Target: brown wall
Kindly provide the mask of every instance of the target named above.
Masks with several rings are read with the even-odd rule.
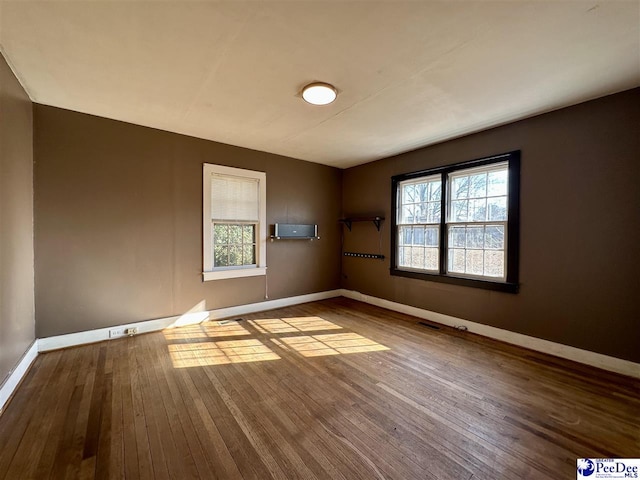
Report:
[[[318,223],[321,240],[268,242],[267,253],[269,298],[273,299],[340,288],[340,232],[338,222],[341,206],[341,170],[261,152],[235,147],[50,107],[35,105],[35,221],[37,336],[44,337],[184,313],[202,302],[210,309],[262,301],[265,295],[265,277],[258,277],[202,282],[202,163],[212,163],[267,172],[267,223]]]
[[[4,58],[0,54],[0,385],[12,370],[34,340],[34,260],[33,237],[33,159],[32,136],[32,103],[11,71]]]
[[[346,215],[382,214],[387,218],[380,238],[372,224],[354,226],[353,233],[345,232],[345,250],[377,252],[380,239],[383,253],[389,256],[390,232],[391,176],[515,150],[522,150],[520,293],[511,294],[390,276],[388,258],[384,262],[343,257],[343,287],[397,302],[633,361],[640,362],[640,296],[638,292],[640,259],[640,88],[618,94],[408,153],[346,170],[343,175],[343,210]]]
[[[201,281],[201,169],[204,162],[267,171],[268,222],[318,223],[322,240],[315,242],[268,242],[269,298],[279,298],[342,287],[402,303],[638,362],[639,300],[634,288],[640,263],[636,239],[639,233],[640,179],[640,88],[608,97],[344,171],[314,164],[39,105],[35,106],[35,183],[37,336],[42,337],[179,314],[204,301],[207,309],[263,301],[265,288],[264,277],[206,282]],[[388,261],[340,257],[340,230],[336,222],[341,210],[345,215],[382,214],[387,218],[379,235],[372,224],[358,224],[344,234],[344,250],[389,253],[390,176],[518,149],[522,151],[520,293],[510,294],[390,276]]]

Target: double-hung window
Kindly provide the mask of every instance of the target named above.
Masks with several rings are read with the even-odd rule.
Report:
[[[203,170],[203,280],[211,280],[261,275],[266,274],[266,173],[204,163]]]
[[[398,216],[397,220],[398,250],[397,264],[401,268],[409,270],[439,272],[439,243],[442,206],[441,202],[442,192],[440,175],[429,176],[406,180],[399,183],[398,194]]]
[[[518,151],[492,157],[393,177],[392,188],[395,193],[392,207],[395,212],[392,239],[392,257],[391,274],[396,275],[515,292],[518,286],[519,190],[520,155]]]

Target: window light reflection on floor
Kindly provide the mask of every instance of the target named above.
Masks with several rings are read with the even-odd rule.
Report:
[[[256,328],[259,332],[272,334],[301,332],[318,331],[340,329],[344,328],[336,324],[316,316],[314,317],[310,316],[308,317],[276,318],[266,319],[250,320],[249,324]]]
[[[197,325],[167,330],[162,331],[167,340],[187,340],[191,339],[216,338],[251,335],[249,331],[243,327],[241,323],[231,321],[227,324],[221,325],[216,322],[208,322]]]
[[[277,345],[287,347],[306,357],[368,352],[388,350],[390,348],[355,333],[342,333],[340,334],[328,334],[309,336],[305,336],[287,337],[279,339],[271,339]]]
[[[175,368],[180,368],[213,365],[223,365],[227,364],[276,360],[281,358],[278,355],[257,339],[242,340],[190,343],[172,344],[168,345],[170,355]]]
[[[167,330],[163,332],[168,344],[168,350],[175,368],[196,367],[276,360],[282,358],[276,353],[278,349],[308,357],[371,352],[389,350],[389,348],[354,332],[326,333],[321,332],[336,330],[344,330],[341,326],[317,316],[308,317],[268,318],[249,320],[241,322],[231,321],[222,323],[216,322],[209,322]],[[245,338],[252,335],[260,338]]]

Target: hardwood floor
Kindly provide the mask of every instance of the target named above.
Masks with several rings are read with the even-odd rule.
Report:
[[[415,318],[341,298],[250,315],[222,325],[214,322],[47,353],[39,356],[0,420],[0,479],[118,478],[289,479],[550,479],[575,478],[577,457],[637,457],[640,453],[640,381],[442,327],[439,331],[418,324]]]

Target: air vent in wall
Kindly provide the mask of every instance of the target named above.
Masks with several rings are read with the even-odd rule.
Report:
[[[318,238],[318,227],[314,224],[288,224],[276,223],[274,226],[274,233],[271,238],[280,239],[314,239]]]
[[[418,324],[435,330],[439,330],[440,328],[440,327],[435,325],[424,322],[418,322]]]

